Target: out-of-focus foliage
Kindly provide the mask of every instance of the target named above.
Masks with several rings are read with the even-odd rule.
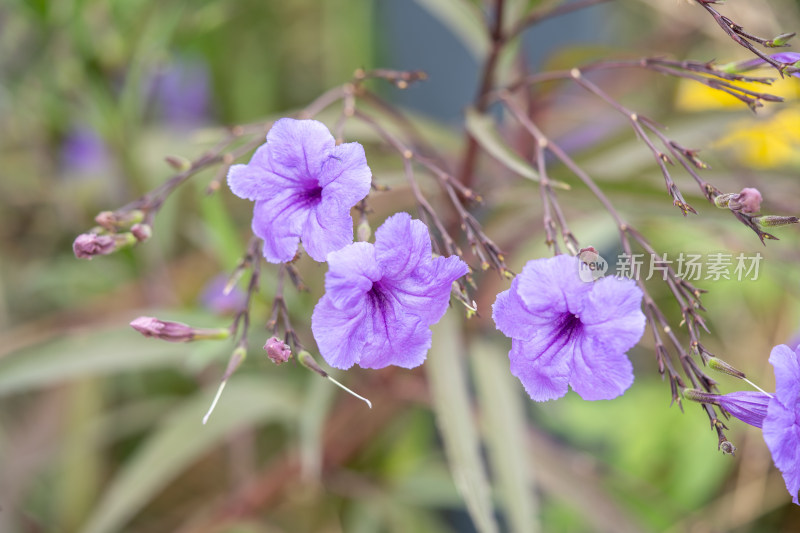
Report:
[[[69,246],[99,211],[120,206],[162,182],[170,173],[163,156],[195,157],[222,136],[222,127],[286,115],[349,77],[356,68],[377,66],[399,42],[388,42],[375,14],[385,0],[236,0],[5,0],[0,13],[0,531],[116,532],[441,531],[794,531],[800,523],[758,430],[730,421],[737,458],[722,456],[697,405],[669,406],[669,389],[658,378],[648,337],[631,354],[638,380],[627,394],[612,402],[583,402],[573,394],[558,402],[533,404],[507,369],[507,344],[488,319],[495,294],[509,284],[489,275],[480,279],[479,313],[463,339],[456,305],[437,328],[429,362],[421,369],[356,370],[336,376],[375,403],[371,411],[293,362],[277,368],[253,352],[229,385],[207,427],[199,423],[234,346],[222,343],[175,345],[142,338],[124,325],[140,313],[224,328],[231,319],[204,307],[200,296],[219,271],[229,272],[245,249],[250,209],[223,189],[210,198],[203,193],[214,171],[198,174],[159,212],[152,240],[130,251],[86,262],[75,259]],[[710,329],[708,347],[767,389],[773,386],[767,355],[773,345],[790,341],[800,324],[800,238],[792,227],[766,247],[727,214],[708,205],[687,177],[680,185],[700,216],[681,217],[663,190],[663,180],[645,147],[601,103],[554,84],[537,93],[550,136],[574,140],[575,154],[629,218],[665,253],[759,252],[764,256],[758,281],[702,281]],[[609,93],[669,126],[671,136],[703,150],[707,180],[730,192],[757,185],[770,212],[798,213],[797,102],[752,113],[743,106],[712,110],[706,93],[654,74],[636,72],[602,80]],[[547,67],[566,69],[604,55],[664,54],[725,62],[747,57],[693,6],[663,0],[610,5],[617,41],[562,49],[547,60]],[[537,184],[502,174],[487,158],[477,188],[488,200],[477,216],[509,254],[509,265],[517,273],[528,259],[545,255]],[[572,175],[555,165],[551,176],[573,186],[560,193],[576,234],[608,256],[617,252],[615,226]],[[348,127],[348,136],[363,141],[377,182],[396,187],[374,201],[376,222],[394,209],[414,210],[397,174],[401,165],[359,129]],[[417,2],[480,59],[487,43],[472,35],[482,12],[476,1],[425,0]],[[800,28],[797,2],[728,2],[731,12],[768,35]],[[299,266],[311,284],[309,293],[287,292],[288,306],[305,344],[314,346],[307,325],[322,288],[323,266],[306,262]],[[261,346],[277,271],[264,267],[250,345]],[[463,132],[438,127],[436,144],[457,155]],[[662,308],[679,313],[665,286],[652,285]],[[739,390],[742,384],[721,376],[721,391]],[[512,11],[522,13],[542,2],[516,1]],[[800,79],[781,82],[796,97]],[[571,18],[548,22],[568,32]],[[416,39],[414,28],[402,28],[406,39]]]

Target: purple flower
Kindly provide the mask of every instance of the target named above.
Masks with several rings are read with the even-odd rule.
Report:
[[[229,292],[225,295],[225,288],[228,286],[229,277],[223,274],[217,276],[207,283],[200,297],[200,300],[203,306],[219,314],[232,314],[241,310],[245,303],[247,297],[244,291],[237,286],[233,286]]]
[[[315,307],[312,318],[312,330],[321,354],[332,367],[346,369],[355,364],[365,368],[381,368],[391,365],[412,368],[422,364],[431,345],[430,326],[439,321],[447,309],[452,282],[469,272],[467,265],[456,256],[432,258],[430,238],[426,225],[404,213],[398,213],[387,219],[376,232],[375,244],[363,242],[353,243],[328,256],[329,269],[325,279],[326,292]]]
[[[751,391],[739,391],[722,395],[704,392],[692,389],[686,389],[683,395],[688,399],[704,403],[712,403],[720,406],[736,418],[755,427],[761,428],[767,413],[767,408],[771,397],[763,392]]]
[[[770,399],[762,429],[764,438],[777,468],[782,472],[787,489],[791,496],[793,503],[799,504],[798,493],[800,486],[800,345],[794,351],[785,345],[780,345],[773,348],[769,360],[774,368],[776,380],[776,390],[774,396]]]
[[[371,175],[362,145],[355,143],[336,145],[334,139],[322,123],[311,120],[296,120],[285,118],[275,123],[267,135],[267,143],[258,148],[248,164],[231,166],[228,176],[228,183],[232,191],[239,197],[255,201],[252,227],[255,234],[264,240],[263,252],[267,261],[275,263],[292,261],[296,253],[300,239],[308,255],[316,261],[325,261],[327,254],[340,249],[353,242],[353,224],[349,209],[366,196],[370,189]]]
[[[762,200],[762,196],[759,190],[754,188],[743,188],[738,194],[731,198],[729,206],[732,210],[740,210],[747,214],[756,214],[760,209]]]
[[[512,283],[510,289],[499,294],[493,308],[493,317],[498,329],[513,340],[509,355],[512,374],[519,378],[532,400],[543,401],[558,398],[566,394],[569,385],[585,400],[612,399],[622,394],[633,382],[632,366],[625,353],[638,342],[644,332],[645,318],[640,309],[642,293],[633,280],[607,277],[591,282],[583,282],[579,276],[580,260],[572,256],[560,255],[552,258],[529,261]]]
[[[771,58],[779,63],[783,63],[784,65],[795,66],[800,62],[800,53],[794,52],[779,52],[781,53],[772,54]],[[735,71],[740,72],[754,69],[767,63],[765,60],[760,58],[754,58],[735,64]],[[794,72],[790,74],[796,77],[800,77],[800,72]]]

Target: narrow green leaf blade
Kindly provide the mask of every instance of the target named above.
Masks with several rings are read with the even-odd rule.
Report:
[[[192,463],[219,444],[229,433],[248,425],[294,419],[298,414],[296,394],[282,382],[272,379],[234,376],[229,382],[217,407],[207,425],[202,425],[201,420],[212,399],[213,391],[204,391],[188,399],[170,414],[116,476],[84,528],[84,533],[111,533],[123,530],[123,526],[147,503]]]
[[[496,344],[478,340],[471,347],[471,363],[481,409],[481,420],[489,458],[497,483],[499,500],[509,520],[511,531],[517,533],[534,533],[541,530],[536,518],[538,503],[533,488],[532,471],[528,461],[525,411],[522,397],[518,393],[520,386],[509,370],[508,357]]]
[[[538,182],[540,178],[538,172],[527,162],[507,146],[496,130],[494,122],[490,116],[479,112],[472,107],[466,110],[465,126],[467,130],[484,150],[492,157],[508,169],[525,178]],[[565,189],[571,189],[568,184],[554,180],[550,180],[550,184],[554,187]]]
[[[454,482],[466,503],[467,509],[478,531],[482,533],[494,533],[498,531],[491,499],[489,482],[481,456],[478,431],[474,424],[468,391],[464,357],[465,350],[461,341],[456,313],[449,313],[433,328],[433,339],[431,352],[425,366],[432,390],[434,409],[438,426],[444,442],[445,450]]]

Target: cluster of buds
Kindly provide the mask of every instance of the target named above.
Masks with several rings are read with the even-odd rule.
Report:
[[[123,249],[131,247],[150,238],[152,233],[150,225],[144,222],[145,214],[142,210],[129,210],[131,211],[117,212],[105,211],[100,213],[95,217],[95,221],[98,225],[88,232],[78,236],[73,243],[73,252],[76,257],[82,259],[89,259],[98,255],[107,255]]]

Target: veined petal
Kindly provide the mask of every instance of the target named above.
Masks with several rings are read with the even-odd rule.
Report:
[[[291,216],[288,216],[278,223],[274,221],[274,206],[268,201],[256,201],[252,223],[252,229],[255,235],[264,240],[263,254],[267,261],[273,263],[279,263],[291,261],[296,254],[299,241],[299,237],[291,220]],[[291,213],[293,205],[288,201],[283,212]]]
[[[329,253],[341,249],[349,244],[353,243],[353,222],[348,210],[343,212],[336,207],[331,208],[332,203],[322,202],[308,211],[308,216],[302,229],[301,238],[304,247],[309,256],[316,261],[324,262]]]
[[[559,352],[543,357],[539,356],[531,359],[531,353],[540,353],[540,346],[532,344],[528,341],[512,339],[512,347],[509,353],[511,373],[521,381],[526,391],[534,401],[546,401],[562,397],[568,392],[569,370],[566,357],[554,357]]]
[[[774,372],[776,380],[776,388],[775,397],[790,410],[795,408],[800,398],[800,362],[796,351],[785,345],[779,345],[774,347],[770,355],[769,361],[774,368]]]
[[[633,280],[604,277],[592,283],[592,288],[586,299],[580,316],[586,336],[602,340],[602,350],[617,353],[624,353],[638,343],[644,332],[646,319],[641,310],[642,292]]]
[[[257,149],[249,164],[240,164],[232,165],[229,170],[227,176],[227,182],[229,187],[234,194],[241,198],[253,201],[267,198],[270,193],[268,184],[273,177],[268,167],[263,166],[253,162],[259,159],[266,159],[267,145],[263,144]]]
[[[468,272],[468,266],[457,256],[435,258],[432,262],[419,268],[411,275],[403,279],[388,279],[384,276],[382,283],[392,295],[406,311],[415,315],[421,319],[423,323],[429,326],[438,322],[446,311],[450,300],[450,294],[453,282]]]
[[[372,178],[372,174],[367,162],[363,147],[358,143],[345,143],[333,148],[328,157],[322,163],[318,181],[319,186],[323,188],[323,196],[333,196],[343,205],[349,207],[354,205],[365,197],[369,192]]]
[[[370,314],[368,342],[359,363],[360,367],[377,369],[392,365],[404,368],[413,368],[422,364],[431,346],[432,336],[430,328],[421,321],[412,316],[397,317],[397,314],[390,311],[378,312]],[[393,312],[402,311],[402,307],[394,307]]]
[[[762,428],[764,438],[776,466],[782,473],[787,490],[792,497],[792,502],[799,505],[798,494],[800,487],[800,428],[797,424],[797,415],[796,406],[790,410],[780,402],[777,398],[773,398],[768,405],[767,412]]]
[[[532,314],[544,317],[554,317],[566,312],[580,315],[587,295],[592,290],[592,283],[582,281],[579,276],[579,258],[565,255],[559,255],[553,258],[532,260],[527,263],[520,274],[517,292],[526,309]]]
[[[396,280],[404,279],[421,266],[430,262],[432,258],[432,250],[429,231],[421,221],[411,219],[410,215],[404,212],[400,212],[388,218],[376,231],[375,238],[376,257],[385,278]]]
[[[723,395],[714,395],[715,401],[724,409],[736,418],[755,427],[762,428],[764,419],[766,417],[768,405],[770,401],[771,397],[759,391],[737,391]]]
[[[575,343],[576,348],[573,353],[572,370],[569,382],[571,387],[585,400],[606,400],[615,398],[621,395],[630,387],[634,380],[632,363],[624,353],[606,351],[593,337],[583,334],[579,342]]]
[[[287,180],[295,181],[305,187],[312,185],[319,185],[319,179],[323,164],[328,158],[335,145],[334,138],[323,123],[313,120],[296,120],[288,118],[283,118],[274,123],[267,135],[267,141],[270,169],[277,175]]]
[[[370,319],[366,316],[367,308],[363,301],[342,310],[336,307],[328,296],[324,295],[315,307],[312,316],[312,332],[322,356],[330,366],[342,369],[347,369],[359,362],[362,356],[369,332],[364,326],[365,320]]]
[[[550,329],[552,321],[551,317],[538,317],[529,312],[524,306],[517,293],[518,278],[514,278],[510,289],[499,293],[493,307],[493,318],[497,328],[510,339],[529,340],[538,334],[541,328]]]
[[[371,290],[374,282],[380,280],[380,272],[375,258],[374,245],[360,242],[351,244],[337,251],[331,253],[328,257],[329,270],[325,278],[326,296],[334,307],[345,310],[356,305],[366,305],[366,293]]]

